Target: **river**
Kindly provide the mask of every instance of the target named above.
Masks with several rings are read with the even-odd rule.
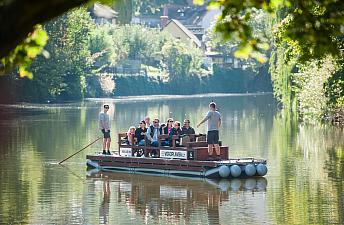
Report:
[[[344,146],[343,129],[333,127],[329,125],[305,125],[298,122],[297,117],[288,113],[278,110],[271,94],[226,95],[211,94],[183,97],[154,96],[128,97],[113,99],[89,99],[83,102],[60,104],[34,104],[2,105],[0,115],[0,224],[207,224],[344,224]],[[101,151],[101,142],[98,142],[67,161],[61,166],[58,162],[90,143],[100,135],[97,121],[99,112],[103,103],[109,103],[110,107],[112,142],[112,150],[116,151],[116,133],[126,131],[132,125],[137,126],[140,120],[148,114],[152,119],[156,117],[165,122],[168,117],[181,121],[185,118],[189,118],[193,127],[206,114],[210,100],[215,100],[222,115],[222,126],[220,132],[220,138],[224,145],[229,145],[230,157],[255,157],[268,159],[268,173],[264,178],[240,180],[241,179],[215,181],[203,179],[189,179],[117,173],[88,174],[85,164],[85,155]],[[196,132],[206,133],[203,125]]]

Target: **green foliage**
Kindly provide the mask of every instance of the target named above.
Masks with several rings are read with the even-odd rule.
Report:
[[[278,47],[272,51],[270,58],[270,67],[269,71],[271,75],[271,79],[273,83],[273,87],[274,95],[277,99],[279,101],[283,104],[284,108],[292,109],[290,108],[296,109],[293,89],[292,86],[292,81],[291,72],[296,62],[286,62],[285,55],[285,49],[282,47]]]
[[[48,39],[47,33],[43,30],[41,26],[37,25],[34,30],[34,31],[29,34],[27,38],[10,53],[8,56],[0,60],[4,67],[3,73],[8,72],[8,70],[12,69],[15,65],[19,65],[19,73],[20,77],[26,77],[31,78],[33,77],[32,73],[27,70],[27,67],[31,64],[31,60],[41,53]],[[1,76],[1,70],[0,73]]]
[[[228,90],[233,93],[241,93],[249,91],[248,87],[250,82],[253,78],[255,74],[255,73],[249,70],[236,69],[232,69],[228,68],[229,69],[218,67],[219,66],[214,66],[214,75],[210,77],[209,82],[214,87],[210,87],[210,92],[228,92]],[[215,88],[216,86],[216,90],[212,90]]]
[[[105,26],[100,26],[95,29],[90,33],[89,46],[89,50],[93,60],[96,65],[99,66],[110,65],[112,60],[113,60],[114,55],[112,44],[112,38],[110,34],[108,32],[108,28]]]
[[[259,60],[260,55],[266,46],[265,40],[259,37],[255,37],[252,28],[249,23],[252,13],[252,8],[261,9],[273,15],[281,9],[288,14],[276,26],[276,34],[279,43],[286,44],[292,48],[286,53],[295,56],[299,61],[304,62],[313,59],[321,59],[327,55],[338,56],[340,51],[337,39],[342,33],[341,27],[344,25],[344,2],[336,0],[324,0],[310,1],[312,0],[296,1],[292,0],[286,1],[275,0],[271,1],[249,0],[244,1],[218,0],[213,0],[208,5],[212,7],[222,7],[222,13],[220,21],[217,25],[216,30],[222,33],[225,39],[235,38],[240,40],[237,56],[245,57],[250,56]],[[199,4],[203,1],[197,1]]]
[[[257,52],[255,53],[250,53],[256,60],[248,59],[249,54],[244,54],[243,50],[244,51],[248,51],[251,47],[247,46],[241,50],[242,46],[238,38],[229,39],[225,39],[223,35],[217,32],[216,26],[215,28],[208,31],[208,35],[209,39],[208,44],[214,50],[228,56],[236,56],[242,59],[246,59],[246,64],[250,67],[258,67],[262,65],[262,63],[266,61],[266,57],[262,54]],[[272,39],[270,16],[262,10],[258,10],[252,9],[252,12],[250,16],[250,20],[248,22],[252,28],[252,34],[255,38],[263,40],[266,42]],[[263,54],[265,53],[269,45],[265,44],[261,45]]]
[[[183,46],[180,42],[170,41],[163,46],[162,51],[164,65],[168,72],[171,80],[175,80],[184,76],[188,74],[190,70],[190,64],[192,59],[190,55],[188,54]]]
[[[342,59],[338,61],[338,65],[339,69],[328,79],[326,84],[325,85],[326,96],[328,97],[328,106],[332,109],[338,109],[336,108],[343,109],[344,107],[344,60]]]
[[[226,1],[222,2],[218,1],[214,1],[210,2],[210,7],[218,7],[223,4],[222,14],[219,21],[216,25],[215,30],[223,35],[224,40],[237,40],[239,41],[235,55],[237,57],[246,59],[250,56],[260,62],[265,62],[266,60],[262,53],[268,48],[266,37],[257,35],[253,30],[250,24],[254,21],[252,15],[256,13],[256,9],[263,9],[263,4],[265,10],[266,3],[259,1]]]
[[[34,87],[38,94],[37,99],[56,99],[60,100],[73,99],[78,99],[82,98],[85,86],[85,76],[90,73],[91,59],[91,55],[88,46],[89,38],[93,24],[90,17],[84,8],[79,8],[52,21],[44,25],[50,38],[45,49],[49,52],[50,58],[46,59],[42,57],[38,57],[32,64],[30,68],[35,75],[35,79],[31,82],[27,82],[27,96],[35,95],[30,87]]]
[[[297,57],[300,62],[304,62],[313,59],[320,59],[329,54],[335,56],[339,56],[339,44],[336,38],[343,34],[342,33],[341,27],[344,23],[344,14],[343,16],[344,5],[343,1],[328,0],[315,1],[317,2],[309,1],[302,1],[298,2],[297,6],[292,7],[293,11],[285,18],[281,22],[278,27],[277,37],[288,44],[293,49],[288,53]]]
[[[321,61],[314,61],[310,62],[305,65],[296,65],[299,69],[298,73],[293,73],[293,79],[295,96],[298,101],[298,108],[304,120],[311,121],[317,121],[321,119],[326,111],[327,105],[328,100],[325,93],[324,85],[336,70],[336,65],[335,61],[331,57]]]
[[[184,44],[178,40],[169,40],[162,48],[161,52],[163,56],[162,63],[162,67],[166,69],[168,73],[171,80],[182,80],[182,76],[183,77],[190,75],[194,75],[196,74],[201,75],[206,72],[201,68],[202,62],[202,53],[199,49],[192,46],[191,47]]]
[[[343,66],[341,63],[337,64],[338,56],[334,57],[328,57],[324,58],[325,54],[321,49],[318,49],[317,52],[305,52],[313,48],[308,45],[310,42],[305,40],[305,45],[300,46],[299,42],[294,38],[286,38],[285,32],[289,32],[286,24],[294,23],[293,18],[288,10],[283,8],[276,12],[276,17],[274,21],[277,26],[275,34],[277,38],[272,43],[274,47],[270,57],[270,71],[273,84],[274,93],[278,100],[282,103],[285,108],[300,112],[302,119],[309,121],[315,121],[320,119],[330,111],[343,107],[343,75],[342,77]],[[341,45],[340,39],[337,39],[336,44]],[[325,48],[324,46],[319,45],[319,48]],[[322,54],[320,55],[311,55],[309,54]],[[318,61],[313,58],[320,58]],[[330,43],[328,48],[332,48]],[[299,28],[295,28],[297,31]]]
[[[148,27],[137,25],[125,25],[121,26],[117,26],[109,29],[108,31],[112,38],[114,51],[116,55],[117,60],[124,60],[128,59],[133,60],[149,60],[156,56],[160,51],[163,44],[167,39],[168,37],[160,32],[158,29],[146,28]]]

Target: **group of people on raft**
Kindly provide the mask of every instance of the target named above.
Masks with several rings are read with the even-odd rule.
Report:
[[[182,138],[183,135],[187,136],[191,134],[195,134],[195,130],[190,125],[190,119],[185,119],[182,128],[181,126],[181,122],[175,121],[171,118],[167,119],[166,123],[161,124],[158,118],[154,119],[152,125],[149,117],[147,117],[139,123],[139,127],[131,126],[127,132],[127,143],[130,145],[135,145],[144,146],[148,144],[155,147],[159,146],[159,135],[167,134],[169,137],[161,142],[161,146],[172,146],[172,138],[175,134]],[[209,105],[209,110],[203,120],[196,125],[198,127],[205,122],[207,122],[207,138],[209,159],[212,159],[213,149],[214,148],[218,159],[220,157],[219,134],[219,129],[221,125],[221,115],[217,110],[215,102],[211,101]],[[111,155],[110,148],[111,139],[110,134],[110,121],[109,116],[107,113],[109,109],[109,105],[105,104],[102,111],[99,115],[99,128],[104,135],[103,144],[103,154]],[[176,146],[178,146],[181,140],[176,140]],[[146,139],[149,143],[145,143]]]
[[[150,118],[146,117],[144,120],[140,121],[139,127],[135,129],[135,126],[131,126],[128,130],[127,135],[127,143],[130,145],[134,145],[136,144],[140,146],[145,146],[145,140],[149,141],[150,146],[157,147],[158,145],[158,139],[159,135],[168,135],[168,138],[162,141],[161,144],[163,146],[172,146],[172,139],[173,135],[184,136],[192,134],[195,134],[195,130],[190,125],[190,119],[185,119],[182,127],[181,122],[172,120],[174,119],[169,117],[165,123],[160,123],[159,119],[157,118],[154,119],[152,125],[150,122]],[[176,146],[178,146],[180,141],[178,138],[176,141]]]

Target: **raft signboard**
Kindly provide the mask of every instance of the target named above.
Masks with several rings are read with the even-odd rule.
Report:
[[[183,159],[187,159],[187,151],[170,150],[160,150],[160,158]]]
[[[120,156],[131,157],[132,157],[132,149],[130,148],[120,148]]]

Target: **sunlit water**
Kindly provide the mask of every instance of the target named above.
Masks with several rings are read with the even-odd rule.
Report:
[[[344,145],[343,130],[326,125],[306,126],[298,123],[296,118],[278,111],[271,95],[205,95],[173,98],[167,96],[126,98],[116,99],[91,99],[82,103],[41,105],[29,104],[1,106],[0,121],[0,224],[212,224],[344,224]],[[116,173],[105,173],[87,174],[84,156],[101,150],[101,143],[98,142],[67,161],[62,166],[57,163],[82,148],[100,135],[97,126],[97,117],[103,102],[110,103],[112,142],[112,150],[116,150],[116,132],[127,130],[130,125],[137,125],[144,116],[157,117],[164,121],[169,117],[182,121],[186,116],[194,126],[205,114],[210,100],[216,101],[222,114],[223,125],[220,131],[220,138],[230,149],[230,157],[254,156],[268,159],[269,172],[264,178],[258,179],[213,181],[202,179],[187,179]],[[197,132],[205,133],[205,127],[200,127]]]

